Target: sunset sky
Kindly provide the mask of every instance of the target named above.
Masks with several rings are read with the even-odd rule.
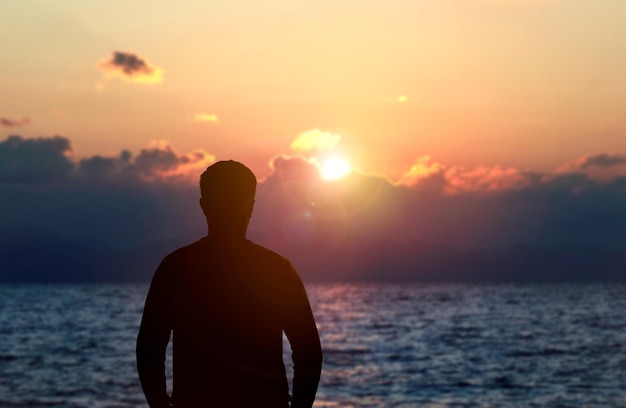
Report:
[[[1,137],[16,134],[26,138],[60,135],[71,140],[74,158],[115,155],[125,148],[135,153],[144,147],[168,145],[183,155],[200,149],[218,159],[236,158],[249,164],[260,177],[267,174],[272,156],[299,154],[291,146],[302,133],[313,131],[339,138],[332,148],[358,170],[398,181],[427,155],[433,163],[470,168],[498,166],[526,171],[553,171],[588,154],[626,154],[626,2],[615,0],[530,0],[280,1],[146,1],[23,0],[0,2],[0,96]]]
[[[466,263],[457,251],[508,250],[502,258],[525,276],[528,269],[540,275],[551,261],[567,280],[570,267],[560,263],[565,259],[595,280],[600,270],[623,276],[620,259],[609,252],[626,250],[626,0],[569,0],[251,1],[19,1],[0,1],[0,228],[6,254],[30,253],[46,246],[61,266],[78,256],[93,257],[74,248],[84,244],[115,250],[132,250],[159,243],[145,254],[151,260],[207,232],[198,203],[198,175],[214,161],[232,159],[248,164],[260,181],[249,232],[252,239],[291,258],[311,276],[331,270],[317,263],[324,258],[340,270],[361,272],[396,259],[398,268],[382,267],[371,276],[385,280],[387,271],[418,271],[415,256]],[[468,258],[476,270],[512,271],[508,266],[478,262]],[[427,269],[466,273],[465,265]],[[0,261],[20,276],[11,259],[0,255]],[[563,251],[583,257],[593,268],[588,267]],[[518,259],[532,259],[537,265],[522,267]],[[540,256],[529,255],[529,247],[536,248]]]

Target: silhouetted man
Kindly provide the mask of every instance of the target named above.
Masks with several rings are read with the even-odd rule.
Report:
[[[254,203],[256,178],[247,167],[235,161],[221,161],[210,166],[200,177],[201,197],[199,201],[209,227],[207,236],[166,256],[154,274],[146,301],[137,342],[137,364],[140,380],[149,405],[154,408],[171,406],[178,407],[273,407],[311,408],[320,378],[322,356],[319,337],[306,293],[300,278],[288,260],[246,239],[246,232]],[[282,357],[282,334],[284,330],[291,345],[294,364],[293,395],[289,404],[288,384]],[[173,331],[173,392],[171,400],[167,394],[164,364],[166,347]]]

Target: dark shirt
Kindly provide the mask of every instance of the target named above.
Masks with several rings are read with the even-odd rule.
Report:
[[[300,278],[288,260],[265,248],[245,239],[234,245],[226,245],[210,236],[175,251],[166,257],[155,272],[146,301],[137,342],[137,364],[140,380],[149,405],[153,408],[167,406],[166,384],[164,366],[166,346],[173,331],[173,388],[172,403],[176,407],[289,407],[288,383],[282,358],[282,331],[286,334],[291,346],[294,365],[292,408],[312,407],[320,377],[322,356],[318,333],[306,293]]]

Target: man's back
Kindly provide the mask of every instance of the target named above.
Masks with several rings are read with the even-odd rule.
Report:
[[[155,273],[147,299],[137,344],[138,370],[149,404],[159,406],[165,398],[163,358],[171,330],[173,330],[174,390],[173,398],[174,406],[259,407],[288,407],[288,386],[282,359],[282,330],[286,333],[292,347],[295,366],[293,406],[310,407],[315,396],[321,367],[321,350],[318,335],[305,291],[300,279],[287,260],[272,252],[247,240],[228,245],[209,236],[174,252],[165,258]]]

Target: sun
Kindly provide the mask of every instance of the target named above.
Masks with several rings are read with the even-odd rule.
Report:
[[[351,167],[349,163],[344,159],[340,157],[331,157],[324,161],[321,166],[321,177],[326,180],[335,180],[343,177],[351,171]]]

